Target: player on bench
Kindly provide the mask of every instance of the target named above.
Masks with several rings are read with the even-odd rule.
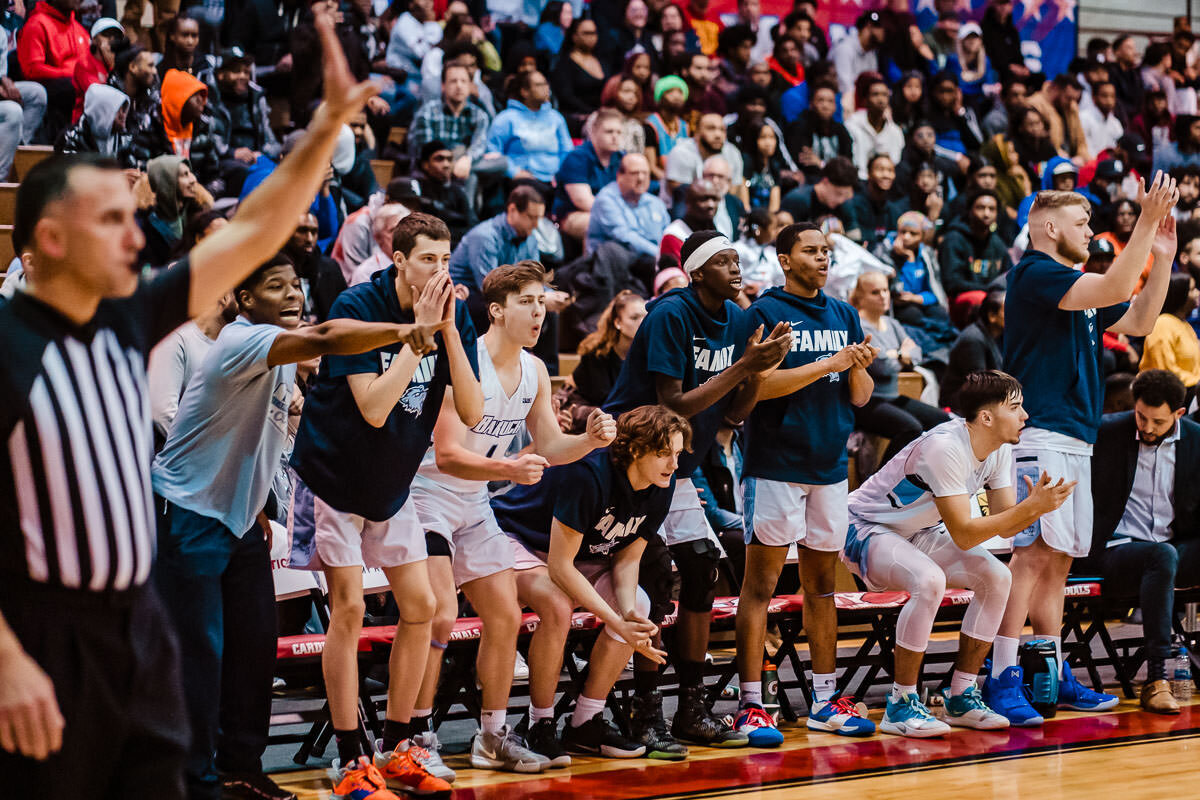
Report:
[[[539,632],[546,631],[548,641],[557,641],[560,664],[571,621],[571,609],[581,606],[597,616],[605,627],[590,651],[587,678],[563,737],[568,751],[613,758],[633,758],[646,754],[647,746],[623,736],[603,715],[607,696],[635,650],[657,664],[665,663],[665,654],[652,644],[659,629],[648,618],[650,599],[638,585],[640,561],[648,540],[658,534],[670,508],[679,456],[690,445],[691,427],[684,418],[662,406],[642,406],[620,416],[614,443],[572,464],[548,469],[539,484],[518,486],[491,501],[499,523],[510,536],[521,585],[539,589],[542,602],[534,607],[541,618]],[[549,707],[550,717],[534,721],[544,736],[553,736],[556,727]],[[532,699],[553,706],[553,693],[548,699]]]
[[[812,652],[814,702],[808,721],[809,729],[855,736],[873,734],[876,726],[860,714],[851,698],[836,698],[837,619],[834,594],[837,559],[845,540],[848,489],[846,443],[854,425],[852,407],[869,401],[874,384],[866,369],[877,353],[863,333],[856,309],[824,293],[831,253],[825,234],[813,223],[799,222],[784,228],[775,240],[786,282],[784,287],[767,290],[749,309],[751,324],[771,328],[782,321],[792,325],[792,345],[780,366],[763,381],[755,408],[748,419],[743,474],[743,513],[745,521],[746,563],[736,622],[741,707],[735,726],[756,747],[778,746],[784,738],[762,706],[761,671],[768,607],[791,544],[800,545],[799,566],[804,593],[804,626]]]
[[[1005,373],[993,371],[969,374],[958,396],[962,417],[941,424],[914,440],[849,497],[849,525],[842,559],[874,591],[904,591],[910,594],[896,623],[894,682],[881,726],[883,732],[919,738],[943,735],[953,726],[987,729],[1007,728],[1010,721],[985,705],[976,680],[1000,623],[1012,581],[1009,569],[982,545],[992,537],[1012,537],[1068,500],[1076,484],[1042,474],[1035,483],[1026,475],[1028,496],[1017,504],[1011,446],[1017,443],[1025,420],[1020,383]],[[922,661],[947,585],[975,592],[962,621],[958,657],[946,700],[946,723],[934,717],[920,700],[916,690]],[[974,518],[970,507],[980,489],[986,489],[989,515]]]
[[[454,407],[453,389],[447,389],[433,435],[433,447],[427,452],[412,486],[412,498],[425,533],[430,579],[437,602],[429,657],[413,717],[414,741],[429,750],[439,768],[430,771],[451,782],[455,774],[437,758],[438,742],[429,723],[445,648],[458,615],[457,587],[461,588],[483,623],[476,670],[482,690],[481,732],[472,739],[471,764],[476,768],[538,773],[550,765],[550,758],[531,751],[505,724],[521,615],[511,545],[497,524],[488,501],[487,481],[509,481],[519,484],[537,484],[547,466],[577,461],[595,448],[610,445],[617,431],[614,419],[598,409],[590,415],[584,435],[563,435],[551,405],[551,381],[545,364],[524,349],[535,346],[546,318],[544,268],[534,260],[495,268],[484,279],[482,289],[491,324],[477,346],[480,381],[484,395],[484,418],[470,429],[460,419]],[[534,441],[531,448],[514,457],[505,457],[512,439],[526,425]],[[549,678],[555,684],[561,670],[561,650]],[[540,672],[544,665],[533,660],[530,672]]]

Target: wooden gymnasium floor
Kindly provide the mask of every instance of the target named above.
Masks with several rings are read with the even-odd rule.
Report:
[[[1200,798],[1200,700],[1175,718],[1141,713],[1136,701],[1125,701],[1112,712],[1100,714],[1061,712],[1039,729],[1013,729],[999,732],[955,731],[943,739],[917,740],[879,734],[864,741],[808,732],[802,728],[785,729],[785,743],[776,750],[716,750],[695,748],[687,761],[673,764],[646,760],[616,761],[578,757],[571,769],[530,777],[470,770],[465,755],[447,757],[447,764],[461,771],[452,797],[485,800],[523,800],[527,798],[575,798],[659,800],[827,798],[996,800],[1027,797],[1048,800],[1089,800],[1140,800],[1147,797]],[[322,769],[275,774],[278,781],[298,792],[301,800],[329,798],[328,782]],[[874,709],[870,714],[877,723],[883,711]]]

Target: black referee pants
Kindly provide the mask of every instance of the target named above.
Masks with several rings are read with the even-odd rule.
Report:
[[[48,674],[55,687],[59,707],[65,719],[62,750],[42,763],[0,751],[0,797],[72,800],[79,798],[181,800],[184,796],[183,771],[188,735],[180,678],[177,643],[163,607],[152,585],[121,593],[90,592],[11,584],[0,587],[0,610],[24,648]]]

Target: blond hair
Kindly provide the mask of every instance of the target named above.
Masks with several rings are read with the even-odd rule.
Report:
[[[1044,190],[1038,192],[1029,212],[1031,216],[1035,213],[1077,205],[1082,206],[1090,216],[1092,210],[1090,202],[1086,197],[1078,192],[1071,190],[1062,191],[1058,190]]]

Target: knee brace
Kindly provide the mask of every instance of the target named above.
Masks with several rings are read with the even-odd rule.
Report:
[[[669,550],[680,576],[679,602],[681,609],[696,613],[708,613],[712,608],[716,590],[717,568],[720,558],[720,553],[714,541],[708,538],[671,545]]]
[[[671,556],[665,544],[658,535],[650,537],[639,564],[639,584],[647,598],[648,610],[647,617],[656,624],[660,624],[672,608],[672,598],[674,579],[671,567]]]

